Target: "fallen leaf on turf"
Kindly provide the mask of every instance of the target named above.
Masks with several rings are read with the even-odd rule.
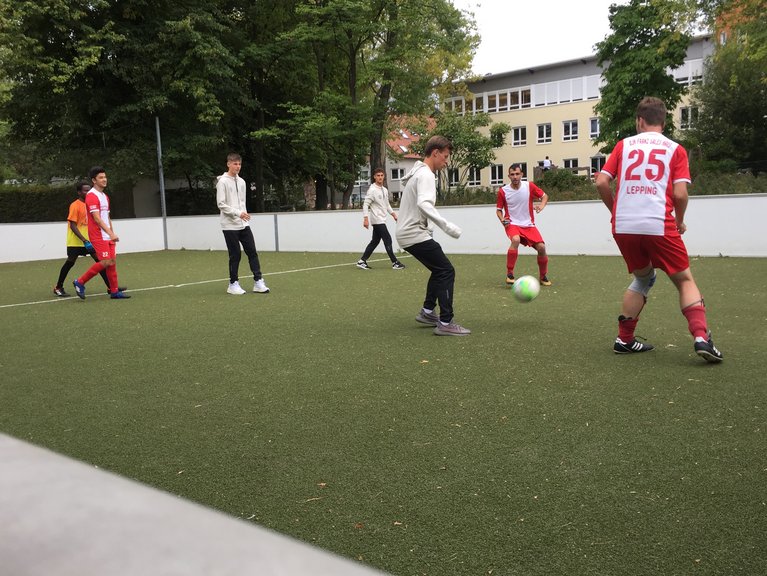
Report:
[[[427,360],[421,360],[420,363],[423,364],[429,363],[429,361]]]
[[[355,523],[354,526],[355,529],[362,529],[364,528],[364,524],[362,523]]]

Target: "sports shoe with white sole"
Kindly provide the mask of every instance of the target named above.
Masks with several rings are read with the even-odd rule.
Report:
[[[56,296],[61,297],[68,297],[71,296],[67,293],[66,293],[63,287],[54,287],[53,292]]]
[[[366,270],[372,269],[367,263],[367,262],[363,260],[359,260],[356,264],[357,267],[361,269]]]
[[[653,350],[654,346],[650,344],[640,342],[635,339],[628,343],[624,342],[619,338],[616,338],[614,345],[614,352],[617,354],[627,354],[645,352]]]
[[[76,294],[79,298],[84,300],[85,298],[85,285],[81,283],[77,280],[77,279],[73,281],[73,285],[75,289]]]
[[[438,322],[434,329],[434,334],[440,336],[466,336],[471,334],[471,330],[463,327],[453,322],[445,325],[440,322]]]
[[[241,295],[247,292],[240,286],[238,281],[229,284],[227,291],[228,294],[237,295]]]
[[[392,264],[392,269],[395,270],[401,270],[405,269],[405,265],[404,265],[398,261],[397,261]]]
[[[436,326],[439,322],[439,317],[432,312],[426,312],[422,309],[415,318],[417,322],[431,326]]]
[[[707,341],[696,341],[694,344],[695,353],[710,363],[717,363],[722,362],[723,358],[722,354],[715,346],[711,337],[711,333],[709,332]]]
[[[266,286],[264,279],[260,279],[255,282],[253,290],[254,293],[269,293],[270,289]]]

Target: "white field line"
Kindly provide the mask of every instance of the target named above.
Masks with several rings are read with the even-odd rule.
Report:
[[[139,292],[200,285],[217,282],[228,282],[229,278],[222,278],[202,281],[167,285],[134,289],[129,290],[130,294]],[[282,271],[274,272],[270,272],[264,277],[312,271],[339,267],[354,266],[357,264],[342,263],[337,264]],[[0,305],[0,309],[43,304],[47,304],[72,300],[78,297],[73,294],[67,298],[55,297],[51,299],[18,303],[12,304]],[[104,297],[108,296],[104,291],[92,294],[87,294],[87,298]],[[374,260],[369,260],[373,262],[389,261],[387,257]],[[409,255],[403,255],[402,258],[409,258]]]

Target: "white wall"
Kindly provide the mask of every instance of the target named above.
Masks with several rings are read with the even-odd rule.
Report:
[[[691,197],[685,219],[688,226],[684,239],[690,255],[767,257],[767,238],[763,222],[767,214],[767,194]],[[298,212],[254,214],[251,223],[259,251],[341,252],[362,253],[372,234],[362,227],[361,210],[346,211]],[[610,232],[609,213],[600,201],[551,202],[535,220],[552,255],[618,255]],[[455,240],[436,230],[435,237],[448,253],[502,254],[506,251],[508,242],[495,216],[494,205],[439,207],[440,213],[463,228],[462,238]],[[66,222],[28,224],[0,224],[0,263],[65,258]],[[168,249],[226,250],[217,215],[167,218]],[[117,253],[145,252],[164,249],[162,218],[115,220],[115,229],[121,238]],[[394,238],[395,225],[390,219],[388,225]],[[382,244],[377,251],[384,253]]]

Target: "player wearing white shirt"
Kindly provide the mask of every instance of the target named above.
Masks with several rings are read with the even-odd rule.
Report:
[[[382,239],[385,249],[392,263],[392,269],[400,270],[406,267],[397,260],[392,248],[392,239],[386,224],[387,215],[391,214],[394,220],[397,221],[397,214],[392,208],[389,201],[389,192],[383,185],[385,174],[383,168],[376,168],[373,173],[374,181],[368,189],[363,205],[363,225],[366,229],[373,225],[372,238],[361,257],[356,263],[356,267],[367,270],[371,268],[366,262]]]
[[[688,323],[688,328],[694,339],[694,352],[709,362],[722,362],[723,356],[713,344],[707,325],[706,310],[703,299],[690,270],[688,254],[681,236],[687,229],[684,218],[688,201],[687,185],[690,181],[687,153],[683,147],[662,134],[667,113],[665,103],[658,98],[646,97],[639,104],[636,114],[637,135],[624,139],[617,144],[596,180],[597,190],[611,214],[613,236],[634,279],[624,294],[614,352],[620,354],[651,351],[653,346],[636,340],[634,333],[648,293],[655,281],[655,268],[659,268],[667,274],[678,290],[681,311]],[[616,181],[614,194],[611,185],[612,179]]]
[[[552,284],[547,275],[548,271],[548,258],[544,241],[534,222],[534,214],[543,211],[548,201],[548,195],[535,184],[522,180],[523,175],[520,164],[514,163],[509,168],[508,174],[510,179],[510,183],[500,188],[497,197],[496,213],[497,217],[504,227],[505,232],[511,242],[507,252],[506,265],[507,269],[506,284],[511,285],[515,282],[514,271],[518,257],[518,248],[520,244],[534,248],[537,252],[537,262],[539,269],[539,276],[541,285],[548,286]],[[534,204],[535,199],[539,200],[539,204]]]

